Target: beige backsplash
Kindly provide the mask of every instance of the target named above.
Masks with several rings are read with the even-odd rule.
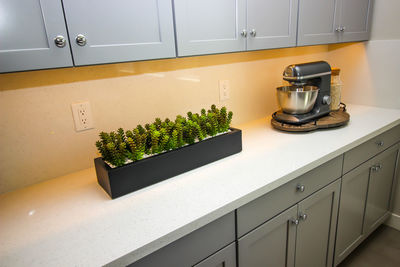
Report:
[[[151,121],[156,117],[173,118],[178,114],[184,114],[189,110],[197,112],[203,107],[207,107],[214,103],[220,106],[225,105],[234,112],[233,125],[267,116],[277,109],[275,90],[282,82],[281,76],[284,67],[289,64],[317,60],[327,60],[328,46],[315,46],[313,47],[293,48],[164,60],[104,65],[96,66],[4,74],[0,74],[0,193],[9,191],[48,179],[93,166],[93,159],[96,155],[95,142],[100,131],[111,131],[120,127],[129,128]],[[70,104],[89,100],[93,113],[95,129],[75,133]],[[230,80],[230,100],[220,104],[219,97],[218,80]]]

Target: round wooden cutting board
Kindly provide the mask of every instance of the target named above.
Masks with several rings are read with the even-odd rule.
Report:
[[[321,129],[332,128],[342,126],[348,123],[350,119],[350,115],[347,113],[345,108],[341,107],[339,110],[330,112],[329,114],[325,116],[304,124],[298,125],[289,124],[276,121],[275,119],[271,119],[271,123],[273,127],[279,130],[293,132],[307,132],[316,130]]]

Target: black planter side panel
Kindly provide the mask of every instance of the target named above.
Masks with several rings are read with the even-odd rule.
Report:
[[[171,151],[154,156],[123,166],[113,169],[103,162],[102,158],[96,158],[95,161],[96,172],[99,183],[110,196],[114,198],[124,195],[169,178],[212,162],[239,152],[242,150],[242,135],[241,130],[231,128],[231,132]]]

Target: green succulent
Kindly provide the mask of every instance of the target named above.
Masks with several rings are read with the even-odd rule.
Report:
[[[117,132],[111,131],[110,133],[100,132],[99,139],[95,144],[99,152],[105,160],[116,166],[120,166],[124,165],[127,159],[137,161],[143,158],[145,154],[155,154],[174,149],[179,148],[187,144],[192,144],[209,136],[214,136],[219,133],[228,131],[232,120],[233,114],[231,111],[227,111],[226,106],[219,109],[214,105],[207,111],[203,108],[200,113],[193,113],[189,111],[186,118],[182,116],[178,115],[174,122],[167,118],[162,122],[160,118],[156,118],[154,122],[150,124],[148,123],[144,126],[138,125],[132,130],[125,131],[120,127]]]

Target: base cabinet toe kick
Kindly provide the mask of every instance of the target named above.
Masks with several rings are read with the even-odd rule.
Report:
[[[127,266],[136,267],[148,266],[244,267],[279,266],[336,266],[341,262],[365,239],[390,216],[396,176],[399,171],[400,129],[399,125],[300,176],[195,231],[135,262],[129,262],[129,254],[112,262],[108,266]]]

